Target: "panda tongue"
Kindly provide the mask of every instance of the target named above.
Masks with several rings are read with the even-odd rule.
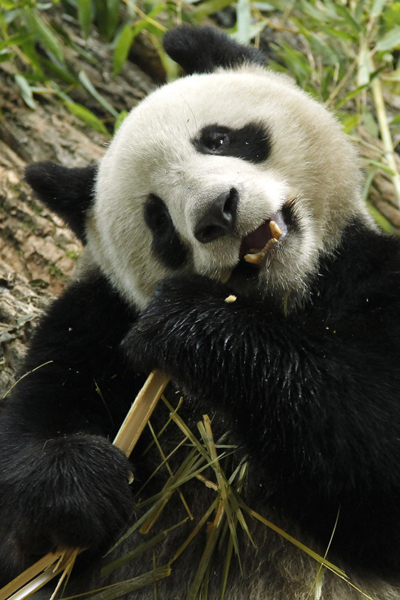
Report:
[[[268,219],[260,226],[255,230],[247,235],[243,240],[241,245],[240,254],[241,258],[250,252],[255,253],[260,252],[273,237],[271,232],[270,225],[270,219]]]

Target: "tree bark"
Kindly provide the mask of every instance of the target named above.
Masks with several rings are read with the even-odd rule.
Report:
[[[59,217],[51,213],[35,198],[23,178],[26,165],[40,160],[50,160],[66,166],[82,166],[100,159],[109,140],[106,136],[91,129],[71,114],[57,97],[50,95],[35,97],[37,107],[34,111],[25,105],[14,79],[18,67],[13,62],[0,63],[0,400],[12,385],[27,343],[42,311],[53,298],[60,293],[72,274],[81,250],[80,243]],[[96,89],[117,111],[129,110],[154,88],[153,80],[129,60],[118,77],[112,74],[112,51],[99,37],[95,31],[88,41],[82,38],[78,25],[57,11],[54,18],[59,19],[73,41],[91,55],[91,61],[85,59],[77,52],[67,47],[66,61],[70,69],[76,73],[84,71]],[[106,123],[110,123],[110,115],[81,87],[68,92],[71,98],[87,107]]]

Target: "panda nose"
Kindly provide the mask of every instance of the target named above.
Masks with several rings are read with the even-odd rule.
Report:
[[[233,231],[235,225],[239,195],[236,189],[233,188],[228,191],[221,194],[216,198],[206,212],[199,221],[195,229],[194,234],[197,240],[202,243],[208,243],[225,235]]]

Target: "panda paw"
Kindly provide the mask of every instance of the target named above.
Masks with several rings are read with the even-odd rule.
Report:
[[[200,345],[207,353],[207,346],[212,346],[227,309],[226,299],[231,293],[228,287],[220,282],[198,275],[191,275],[167,279],[159,286],[152,300],[128,334],[122,345],[124,352],[136,369],[145,373],[157,368],[167,373],[170,377],[182,380],[181,374],[182,366],[189,380],[191,371],[199,366],[191,363],[191,357],[197,356]]]
[[[104,551],[120,532],[128,520],[133,508],[132,494],[129,484],[132,468],[126,457],[103,437],[86,435],[74,435],[25,446],[24,450],[17,455],[0,482],[2,512],[0,530],[3,538],[8,540],[16,557],[38,556],[59,546],[68,547],[90,548],[97,551]]]

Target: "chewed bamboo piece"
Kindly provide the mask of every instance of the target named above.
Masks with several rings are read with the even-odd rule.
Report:
[[[120,449],[129,457],[154,410],[169,381],[169,377],[157,370],[153,370],[150,374],[133,403],[113,442]],[[49,553],[0,590],[0,600],[23,600],[31,595],[45,585],[71,565],[71,557],[78,554],[77,550],[58,549],[55,553]]]
[[[169,377],[158,370],[153,370],[137,396],[115,438],[113,443],[125,453],[129,457],[157,404],[169,381]]]

